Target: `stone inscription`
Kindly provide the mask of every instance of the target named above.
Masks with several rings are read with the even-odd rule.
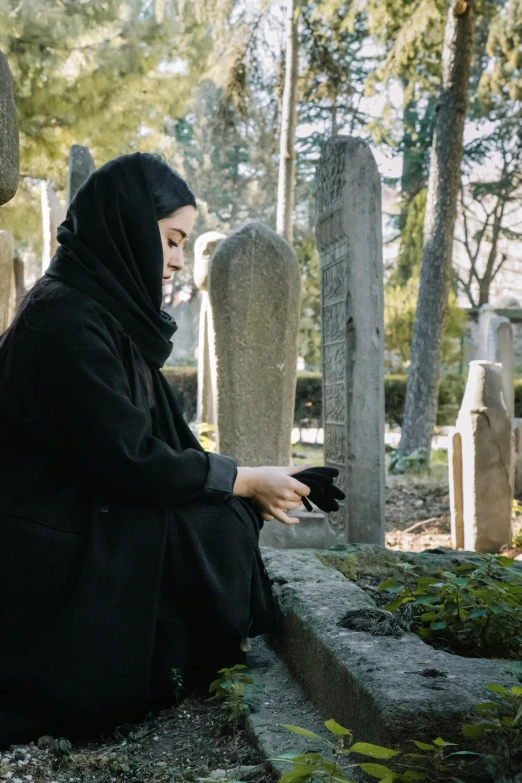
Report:
[[[324,375],[326,383],[332,383],[344,380],[345,374],[345,347],[344,343],[334,343],[324,347]]]
[[[334,465],[345,465],[345,434],[343,425],[329,424],[327,422],[325,429],[325,461]]]
[[[323,336],[324,344],[345,339],[345,333],[346,311],[345,301],[341,301],[331,305],[325,305],[323,308]]]
[[[325,421],[344,422],[346,413],[345,386],[343,382],[332,384],[326,383],[324,388],[325,400]]]
[[[343,260],[323,269],[322,278],[323,307],[328,305],[338,300],[343,297],[345,289],[345,268]]]

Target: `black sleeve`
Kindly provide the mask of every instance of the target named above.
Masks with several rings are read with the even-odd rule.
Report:
[[[178,453],[161,440],[151,436],[146,412],[133,404],[128,379],[112,338],[104,326],[93,321],[70,324],[69,328],[47,333],[47,349],[43,351],[39,371],[39,384],[45,413],[50,419],[49,424],[61,450],[66,449],[72,460],[98,483],[138,499],[163,504],[183,505],[198,500],[222,502],[232,495],[238,467],[232,458],[190,448]]]

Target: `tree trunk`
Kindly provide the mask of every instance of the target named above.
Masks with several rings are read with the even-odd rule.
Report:
[[[430,453],[432,435],[436,419],[443,332],[451,277],[453,239],[461,172],[460,168],[463,149],[463,132],[466,113],[471,56],[474,13],[472,2],[457,1],[450,4],[444,39],[442,58],[443,69],[441,90],[431,157],[424,231],[424,243],[419,292],[411,348],[411,358],[401,439],[399,451],[406,456],[422,446]]]
[[[297,119],[298,71],[298,34],[299,0],[288,0],[287,13],[286,42],[286,59],[285,82],[282,111],[280,149],[280,160],[277,205],[277,219],[276,230],[291,244],[293,237],[293,217],[295,186],[295,138]]]

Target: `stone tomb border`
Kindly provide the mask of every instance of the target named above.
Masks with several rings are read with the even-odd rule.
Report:
[[[428,742],[440,735],[447,741],[463,742],[460,725],[470,719],[473,705],[490,699],[483,683],[494,683],[508,687],[521,684],[522,662],[464,658],[432,648],[412,632],[397,638],[344,629],[339,623],[351,609],[376,608],[373,598],[342,574],[367,563],[362,573],[372,573],[387,578],[386,563],[392,560],[430,564],[443,570],[474,557],[471,553],[400,553],[372,545],[352,545],[323,551],[262,549],[263,559],[272,582],[279,615],[279,630],[276,639],[278,653],[321,714],[355,731],[358,739],[396,748],[410,747],[413,739]]]

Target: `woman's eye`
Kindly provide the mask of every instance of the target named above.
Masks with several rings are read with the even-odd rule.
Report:
[[[178,244],[175,242],[171,240],[169,240],[168,245],[169,243],[169,247],[178,247]]]

